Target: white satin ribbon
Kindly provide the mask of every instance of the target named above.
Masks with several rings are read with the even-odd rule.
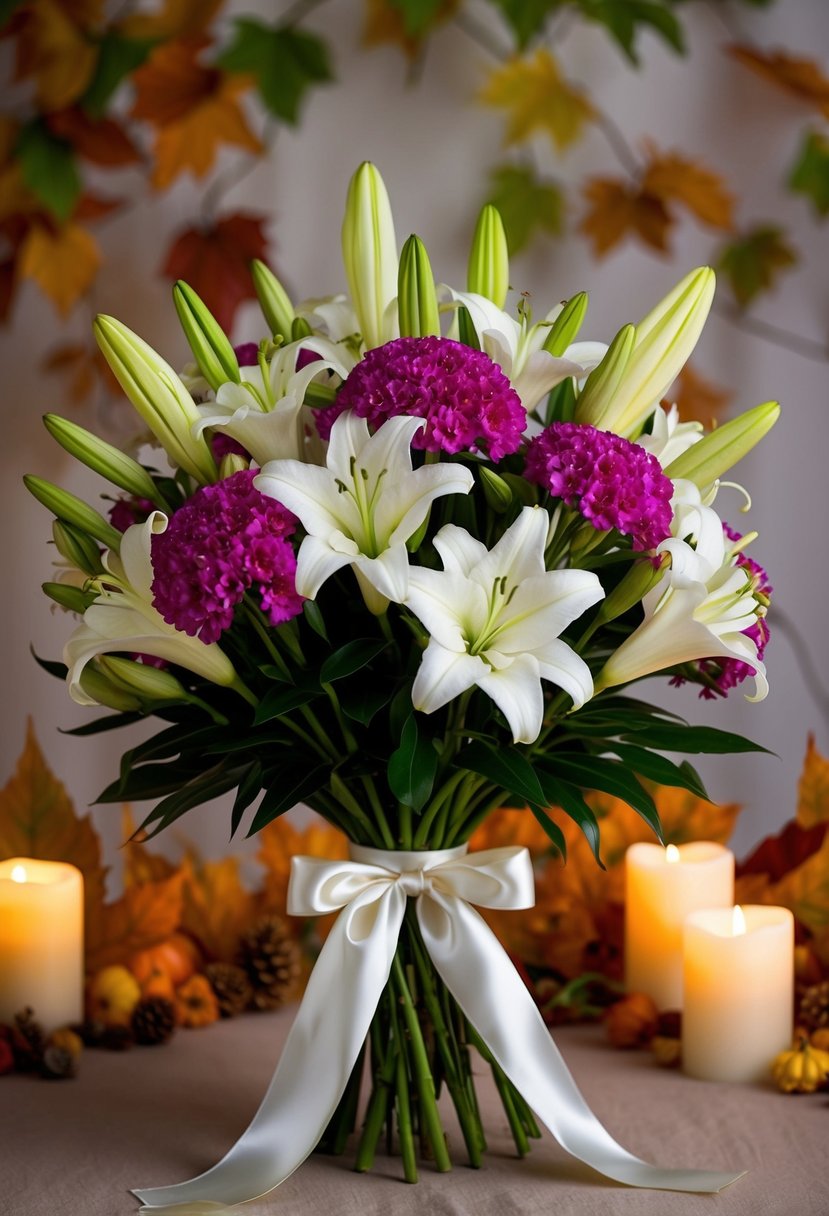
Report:
[[[287,912],[305,917],[341,910],[318,958],[268,1091],[248,1129],[218,1164],[189,1182],[134,1192],[150,1213],[169,1206],[172,1212],[210,1211],[209,1204],[236,1204],[258,1198],[284,1181],[314,1150],[342,1096],[389,976],[408,897],[416,897],[417,917],[424,944],[440,976],[507,1076],[565,1150],[609,1178],[632,1186],[692,1192],[718,1192],[742,1174],[656,1168],[632,1155],[614,1140],[586,1104],[524,984],[494,934],[470,904],[503,909],[528,908],[534,904],[533,868],[526,848],[499,848],[466,855],[466,845],[447,850],[412,852],[378,850],[351,845],[351,860],[331,862],[307,857],[293,857]]]

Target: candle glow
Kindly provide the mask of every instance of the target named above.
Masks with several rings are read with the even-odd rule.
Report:
[[[668,844],[665,851],[665,861],[670,864],[676,864],[680,859],[680,854],[678,848],[673,844]]]
[[[25,883],[27,880],[27,874],[24,866],[20,865],[15,865],[12,869],[10,877],[11,877],[12,881],[19,883]]]

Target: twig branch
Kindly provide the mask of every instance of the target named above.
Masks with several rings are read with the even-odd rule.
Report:
[[[611,149],[625,172],[632,178],[638,181],[643,167],[638,157],[618,124],[604,111],[596,110],[594,120],[595,124],[605,137]]]
[[[285,11],[280,18],[280,24],[285,25],[294,25],[301,21],[317,8],[329,1],[327,0],[295,0]]]
[[[829,362],[829,342],[824,342],[797,334],[746,313],[734,305],[722,300],[716,300],[712,307],[713,312],[744,331],[813,361],[820,362]]]
[[[256,168],[273,150],[277,133],[276,123],[269,115],[266,120],[261,139],[263,146],[263,153],[249,155],[241,167],[233,165],[213,180],[206,190],[201,202],[200,212],[202,223],[207,226],[213,221],[217,207],[228,193],[252,174]]]
[[[492,34],[487,27],[474,16],[466,12],[461,8],[453,18],[453,23],[476,44],[486,51],[494,58],[502,62],[509,58],[514,52],[511,48],[502,44],[496,35]]]
[[[775,605],[773,611],[773,625],[789,642],[802,678],[803,682],[823,716],[829,721],[829,692],[817,674],[812,652],[792,619]]]

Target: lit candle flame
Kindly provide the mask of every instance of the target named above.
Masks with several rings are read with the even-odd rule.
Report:
[[[678,848],[672,844],[668,844],[665,851],[665,859],[667,863],[677,863],[680,859],[680,854]]]
[[[744,914],[741,907],[738,905],[733,908],[732,915],[732,935],[735,936],[746,934],[747,928]]]
[[[16,865],[12,868],[11,877],[12,881],[19,883],[25,883],[27,880],[27,875],[24,866],[20,865]]]

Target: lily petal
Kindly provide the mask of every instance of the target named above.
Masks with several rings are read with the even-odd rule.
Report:
[[[506,718],[512,732],[514,743],[531,743],[538,737],[543,719],[544,706],[538,661],[530,654],[518,655],[509,666],[500,670],[490,669],[476,681],[479,687],[490,696]]]
[[[487,671],[487,666],[481,658],[445,648],[433,637],[426,648],[412,688],[412,702],[415,709],[427,713],[433,712],[474,686]]]

